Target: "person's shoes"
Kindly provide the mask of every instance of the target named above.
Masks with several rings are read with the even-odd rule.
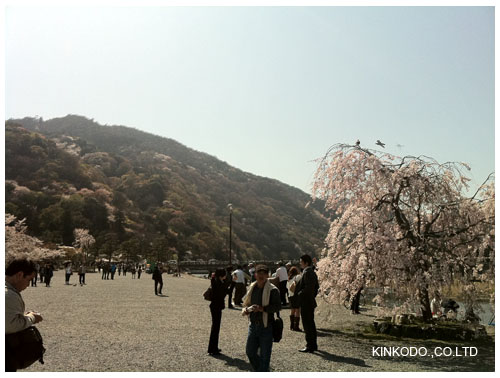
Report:
[[[218,356],[222,354],[219,352],[209,352],[208,354],[211,356]]]
[[[313,352],[317,351],[317,348],[313,349],[311,349],[307,347],[304,348],[299,350],[299,352],[308,353],[315,353]]]

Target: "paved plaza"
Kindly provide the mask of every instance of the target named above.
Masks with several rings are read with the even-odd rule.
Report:
[[[29,287],[22,293],[28,310],[39,310],[45,319],[38,326],[47,349],[44,366],[36,362],[27,371],[206,371],[252,371],[245,353],[247,319],[237,310],[225,309],[223,313],[219,346],[223,355],[216,357],[207,356],[207,350],[211,321],[208,303],[201,295],[209,285],[209,280],[185,275],[180,278],[164,275],[164,296],[154,296],[154,282],[149,274],[143,274],[140,279],[132,279],[130,272],[125,277],[116,275],[114,280],[102,280],[99,273],[87,273],[85,286],[65,286],[63,270],[55,271],[50,289],[39,283],[37,287]],[[283,339],[278,343],[274,343],[271,364],[271,371],[494,371],[494,344],[478,346],[478,356],[441,358],[418,357],[373,357],[373,348],[381,346],[425,346],[430,349],[436,346],[476,345],[472,344],[427,343],[410,340],[393,341],[370,339],[355,336],[355,332],[367,326],[375,318],[372,310],[353,317],[345,308],[320,302],[316,317],[319,351],[314,354],[303,354],[296,351],[305,345],[304,334],[289,331],[289,309],[284,309],[281,314],[285,324]],[[78,274],[71,277],[71,284],[78,283]]]

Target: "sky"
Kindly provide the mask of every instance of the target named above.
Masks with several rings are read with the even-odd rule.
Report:
[[[470,163],[473,188],[478,187],[494,168],[495,157],[494,92],[494,7],[63,7],[9,6],[5,12],[5,119],[39,115],[46,119],[72,114],[85,116],[103,124],[128,126],[174,139],[191,148],[211,154],[235,167],[259,175],[274,178],[309,192],[317,160],[335,143],[353,143],[359,138],[363,147],[374,148],[377,138],[386,144],[385,151],[398,155],[429,155],[440,162],[457,161]]]

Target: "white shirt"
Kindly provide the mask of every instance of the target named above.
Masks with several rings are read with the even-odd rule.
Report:
[[[289,280],[288,279],[288,275],[287,270],[285,266],[282,266],[278,268],[276,272],[276,276],[278,276],[280,281],[280,282]]]
[[[236,283],[245,283],[245,277],[244,273],[241,269],[237,269],[231,274],[237,276]]]

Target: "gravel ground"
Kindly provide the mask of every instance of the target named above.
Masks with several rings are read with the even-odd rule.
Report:
[[[44,366],[36,362],[26,371],[144,371],[202,371],[206,372],[227,371],[252,371],[245,353],[247,321],[238,310],[224,309],[219,346],[222,350],[222,356],[212,357],[206,354],[211,323],[209,308],[201,293],[210,285],[208,280],[186,275],[180,278],[164,275],[164,296],[154,296],[154,284],[150,275],[144,273],[140,280],[116,275],[114,280],[103,281],[98,273],[87,273],[85,286],[65,286],[63,270],[55,272],[50,289],[39,283],[37,287],[29,287],[22,293],[27,309],[40,311],[44,319],[38,326],[47,349]],[[340,306],[332,306],[320,302],[316,314],[319,351],[313,355],[296,352],[305,345],[303,333],[289,331],[289,309],[281,311],[285,326],[283,338],[280,343],[274,343],[271,364],[272,371],[494,371],[494,342],[478,344],[427,342],[412,340],[392,340],[361,337],[358,333],[375,318],[371,309],[356,317]],[[429,355],[425,357],[372,357],[373,348],[391,346],[427,346]],[[477,357],[451,357],[429,358],[435,346],[461,347],[465,345],[478,347]],[[78,283],[78,275],[72,275],[71,282]]]

